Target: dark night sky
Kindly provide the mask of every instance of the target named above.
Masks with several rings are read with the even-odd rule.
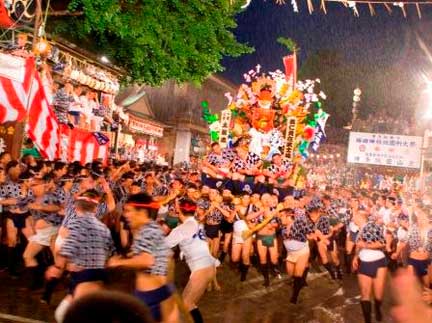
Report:
[[[414,6],[408,7],[408,19],[404,18],[400,9],[392,6],[393,12],[390,16],[383,6],[375,6],[377,16],[371,17],[367,5],[358,5],[361,17],[355,17],[350,9],[338,3],[331,3],[327,5],[327,16],[319,8],[319,1],[314,1],[315,9],[313,14],[309,15],[306,5],[306,0],[297,0],[301,12],[295,14],[288,0],[285,6],[276,5],[270,0],[253,0],[251,5],[237,17],[238,27],[235,31],[238,40],[249,44],[255,48],[255,53],[237,58],[226,58],[223,63],[226,68],[224,76],[235,83],[241,83],[243,74],[258,64],[262,65],[264,71],[271,71],[282,67],[282,58],[286,53],[286,49],[277,43],[276,39],[281,36],[296,40],[301,49],[301,63],[309,55],[320,49],[337,49],[352,63],[363,63],[371,64],[377,67],[385,67],[390,64],[407,64],[412,68],[427,73],[432,76],[432,62],[427,61],[416,40],[415,31],[420,35],[432,52],[432,6],[422,6],[423,18],[419,19]]]

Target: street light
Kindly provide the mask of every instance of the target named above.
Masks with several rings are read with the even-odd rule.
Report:
[[[344,129],[351,130],[353,129],[354,123],[356,120],[358,116],[358,106],[361,99],[360,97],[362,93],[361,89],[357,87],[353,92],[352,114],[352,117],[351,124],[347,124],[349,125],[343,127]]]
[[[353,117],[352,126],[354,126],[354,122],[355,122],[358,116],[358,107],[359,103],[361,100],[360,95],[361,97],[362,91],[358,88],[357,88],[352,92],[354,93],[353,98],[353,107],[352,111]]]

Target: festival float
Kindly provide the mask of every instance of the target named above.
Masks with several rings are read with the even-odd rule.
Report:
[[[207,101],[201,102],[202,116],[209,126],[209,131],[211,142],[218,142],[223,149],[230,149],[237,140],[247,137],[250,141],[249,151],[259,155],[264,162],[264,165],[268,165],[273,154],[279,153],[292,164],[292,177],[295,188],[304,188],[306,173],[303,164],[311,152],[316,153],[320,145],[326,138],[325,127],[329,114],[324,111],[323,102],[326,98],[325,93],[320,90],[320,79],[296,81],[296,54],[284,57],[285,73],[279,70],[273,72],[263,73],[260,65],[244,75],[244,83],[240,86],[236,95],[226,94],[228,101],[227,107],[220,114],[212,113]]]

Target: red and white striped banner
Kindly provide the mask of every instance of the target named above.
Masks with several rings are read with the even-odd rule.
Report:
[[[43,156],[48,159],[51,160],[58,158],[58,149],[60,140],[59,135],[59,127],[60,125],[54,112],[48,101],[45,91],[40,78],[39,73],[35,73],[34,80],[32,83],[32,88],[30,92],[30,104],[28,112],[28,118],[27,129],[28,135],[32,140]]]
[[[104,145],[100,145],[92,132],[87,131],[75,128],[71,129],[65,125],[61,125],[61,159],[66,162],[78,161],[82,164],[90,163],[95,160],[100,160],[105,164],[107,161],[109,150],[109,142]]]
[[[27,129],[28,135],[34,143],[43,157],[52,160],[58,157],[59,133],[59,124],[55,115],[48,102],[39,74],[36,69],[34,58],[25,59],[9,55],[1,54],[0,57],[0,123],[11,121],[21,121],[28,115]]]
[[[26,59],[15,57],[10,55],[0,54],[0,123],[4,123],[10,121],[21,121],[26,115],[27,109],[30,104],[29,98],[30,94],[30,88],[32,84],[32,80],[36,72],[34,61],[33,59]]]
[[[33,58],[25,59],[15,57],[10,55],[0,54],[0,123],[11,121],[22,121],[27,115],[27,130],[29,138],[33,141],[43,157],[52,160],[59,158],[67,162],[78,161],[83,164],[99,159],[106,163],[109,151],[109,142],[104,145],[100,144],[93,133],[79,129],[71,129],[67,126],[59,123],[52,108],[49,104],[40,76],[36,69]]]

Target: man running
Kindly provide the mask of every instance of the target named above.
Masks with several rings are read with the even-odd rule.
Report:
[[[110,259],[108,267],[123,267],[137,270],[135,292],[135,296],[142,300],[150,309],[154,319],[159,322],[178,322],[178,313],[176,304],[173,296],[174,286],[168,283],[168,266],[171,254],[169,247],[165,244],[163,231],[160,227],[152,218],[152,212],[157,212],[159,205],[153,201],[152,197],[145,193],[139,193],[129,197],[124,207],[124,215],[134,236],[133,242],[131,250],[132,254],[132,258],[123,258],[116,256]]]
[[[62,322],[67,309],[73,301],[79,298],[102,288],[102,284],[106,281],[105,265],[113,250],[113,243],[109,229],[101,222],[96,217],[97,206],[100,202],[100,196],[96,190],[88,190],[75,199],[75,203],[76,217],[72,219],[68,225],[68,233],[61,245],[59,253],[55,256],[55,264],[49,268],[46,274],[48,279],[59,279],[66,268],[71,274],[71,280],[69,290],[69,294],[60,304],[56,312],[56,318],[57,322]]]
[[[205,220],[206,211],[198,209],[196,203],[188,199],[183,199],[179,205],[179,213],[182,224],[173,230],[165,240],[166,244],[171,248],[179,245],[189,267],[191,274],[182,296],[186,307],[189,311],[195,323],[202,323],[203,319],[201,314],[197,305],[200,298],[201,298],[210,282],[212,281],[216,273],[216,260],[211,255],[202,224]],[[196,213],[197,219],[194,218]]]

